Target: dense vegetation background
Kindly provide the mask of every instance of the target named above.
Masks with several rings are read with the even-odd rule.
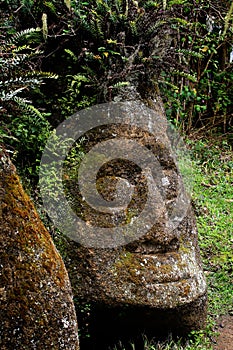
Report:
[[[197,166],[193,199],[198,220],[202,253],[209,282],[210,306],[210,319],[206,331],[194,336],[185,349],[197,349],[201,341],[200,349],[210,349],[209,339],[217,316],[222,313],[232,312],[231,300],[232,266],[232,175],[233,73],[232,69],[233,53],[233,1],[173,0],[169,1],[97,0],[86,1],[0,0],[0,141],[12,156],[24,183],[36,200],[39,164],[44,145],[51,131],[62,121],[77,111],[97,103],[112,101],[117,96],[133,87],[144,98],[162,97],[168,119],[185,135]]]

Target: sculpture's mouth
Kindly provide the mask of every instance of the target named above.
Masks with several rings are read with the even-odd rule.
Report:
[[[206,284],[204,275],[201,267],[197,261],[194,247],[191,244],[189,248],[181,248],[176,252],[172,252],[152,254],[145,254],[133,253],[125,251],[116,258],[113,263],[109,264],[102,269],[98,279],[103,281],[101,284],[109,298],[112,298],[120,303],[138,304],[149,305],[154,307],[171,308],[188,303],[192,301],[205,293],[206,289]]]
[[[173,234],[170,238],[165,241],[167,242],[159,242],[159,240],[155,241],[155,238],[151,239],[147,239],[142,242],[138,241],[137,243],[131,243],[127,245],[127,250],[136,254],[143,255],[150,255],[165,254],[169,252],[174,253],[179,251],[180,245],[179,239],[174,235]]]

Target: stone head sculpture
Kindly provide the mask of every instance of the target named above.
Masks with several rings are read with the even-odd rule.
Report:
[[[44,193],[45,204],[52,216],[56,207],[56,216],[55,220],[60,228],[74,243],[66,241],[67,264],[75,296],[93,304],[105,330],[111,323],[108,316],[115,317],[117,324],[131,325],[133,330],[155,332],[162,329],[168,329],[183,332],[202,327],[205,321],[206,305],[206,285],[199,254],[196,225],[189,197],[185,188],[178,162],[177,145],[179,140],[174,133],[168,131],[168,125],[162,111],[154,101],[150,107],[140,102],[130,102],[105,104],[91,109],[67,122],[58,130],[58,134],[75,139],[84,134],[85,155],[75,174],[69,176],[69,169],[65,171],[65,193],[56,201],[49,201]]]

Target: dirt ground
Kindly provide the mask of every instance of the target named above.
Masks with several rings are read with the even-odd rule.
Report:
[[[217,339],[216,340],[216,345],[214,346],[214,350],[233,350],[233,316],[227,315],[229,316],[224,316],[219,319],[218,325],[218,329],[219,335]]]

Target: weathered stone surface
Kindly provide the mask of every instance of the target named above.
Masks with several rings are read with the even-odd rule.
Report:
[[[114,332],[114,321],[119,333],[135,333],[148,331],[152,334],[162,330],[184,333],[204,326],[206,315],[206,284],[199,253],[196,224],[190,202],[186,198],[182,182],[182,178],[177,166],[166,131],[166,126],[165,118],[160,109],[160,123],[156,137],[151,133],[134,127],[116,126],[109,126],[101,131],[101,138],[106,139],[112,135],[123,138],[136,138],[139,143],[147,148],[156,155],[160,165],[160,173],[156,183],[162,194],[163,202],[158,204],[155,200],[153,209],[157,214],[152,226],[146,234],[133,240],[122,236],[122,243],[119,247],[102,249],[93,247],[84,247],[68,240],[62,243],[65,247],[66,261],[75,296],[92,304],[95,310],[95,316],[94,325],[103,336],[107,337]],[[104,198],[111,201],[115,194],[116,184],[114,177],[126,179],[133,183],[136,193],[128,208],[116,216],[110,214],[98,213],[83,202],[82,197],[78,191],[75,181],[67,181],[67,187],[73,196],[71,203],[81,217],[87,221],[88,225],[110,227],[114,222],[125,226],[132,218],[131,213],[135,213],[136,209],[142,210],[146,202],[148,189],[144,183],[143,174],[138,168],[133,174],[131,164],[123,165],[119,159],[118,163],[113,161],[100,169],[97,178],[97,188]],[[95,142],[99,142],[94,130],[87,136],[88,142],[87,147],[91,148]],[[129,105],[128,115],[134,116],[135,111],[135,105]],[[88,173],[86,177],[88,187]],[[135,183],[133,178],[138,178]]]
[[[14,167],[7,156],[1,151],[0,160],[0,225],[1,229],[0,238],[0,344],[1,350],[59,350],[63,349],[70,350],[75,350],[79,349],[76,317],[72,297],[71,287],[64,264],[53,243],[49,234],[43,225],[30,199],[25,193],[20,183]]]

